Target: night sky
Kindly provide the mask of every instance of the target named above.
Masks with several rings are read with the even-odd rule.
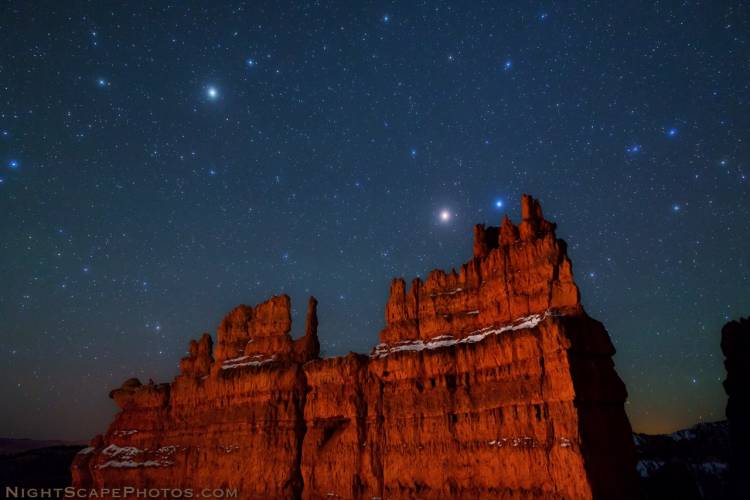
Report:
[[[586,311],[606,325],[617,348],[616,367],[629,389],[628,413],[636,430],[666,431],[724,417],[723,371],[719,330],[727,320],[750,314],[750,46],[750,14],[742,2],[292,2],[178,2],[2,2],[0,9],[0,215],[0,437],[82,438],[104,431],[115,409],[106,393],[130,376],[169,382],[191,338],[214,330],[225,313],[238,303],[255,304],[274,294],[289,293],[296,308],[293,336],[302,334],[307,295],[319,298],[320,335],[325,355],[369,351],[377,341],[391,277],[426,276],[431,269],[456,267],[470,258],[473,223],[499,223],[504,212],[519,221],[521,193],[534,194],[567,243]]]

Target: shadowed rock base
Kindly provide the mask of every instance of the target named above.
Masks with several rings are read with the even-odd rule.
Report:
[[[537,200],[522,197],[522,222],[517,228],[507,217],[500,228],[475,227],[474,257],[457,272],[433,271],[424,282],[415,279],[407,290],[404,280],[393,281],[386,307],[386,325],[371,355],[353,354],[320,360],[315,299],[310,300],[305,337],[292,341],[289,298],[281,295],[255,307],[239,306],[220,323],[214,348],[208,335],[190,344],[189,356],[181,362],[181,373],[172,384],[144,385],[132,379],[110,395],[122,409],[104,436],[98,436],[73,462],[74,485],[81,487],[125,486],[150,487],[239,488],[239,498],[467,498],[637,498],[636,456],[629,424],[623,406],[627,393],[612,364],[614,349],[602,324],[588,317],[581,306],[564,242],[555,237],[553,224],[545,220]]]
[[[730,485],[730,496],[734,499],[746,498],[750,491],[750,458],[747,453],[750,446],[750,368],[745,364],[750,356],[750,318],[743,318],[728,323],[722,328],[721,349],[725,356],[725,367],[728,375],[723,385],[728,396],[726,414],[730,430],[731,456],[729,473]]]

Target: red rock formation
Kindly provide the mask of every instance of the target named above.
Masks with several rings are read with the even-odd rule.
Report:
[[[310,300],[305,337],[292,341],[288,296],[276,297],[255,307],[238,306],[221,322],[212,356],[209,336],[191,342],[189,356],[181,361],[181,373],[171,385],[143,385],[132,379],[111,394],[122,410],[104,437],[97,437],[73,464],[75,486],[237,487],[241,498],[565,498],[634,498],[637,481],[631,429],[622,407],[627,393],[612,364],[614,349],[602,324],[588,317],[581,306],[564,242],[554,236],[555,225],[545,220],[537,200],[525,195],[522,200],[522,222],[517,228],[507,217],[499,228],[475,227],[474,257],[457,272],[432,271],[425,281],[393,280],[386,308],[386,324],[370,356],[356,354],[320,360],[315,299]]]

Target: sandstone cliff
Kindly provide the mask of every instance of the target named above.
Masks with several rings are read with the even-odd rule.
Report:
[[[289,297],[276,297],[255,307],[239,306],[219,324],[216,347],[208,335],[190,343],[189,355],[180,362],[181,373],[172,384],[142,384],[133,378],[110,395],[121,409],[105,435],[96,437],[72,464],[76,487],[237,487],[241,498],[634,498],[637,479],[631,429],[623,408],[627,393],[612,364],[614,349],[602,324],[588,317],[581,306],[564,242],[555,237],[555,225],[545,220],[537,200],[523,196],[521,223],[516,227],[507,217],[499,228],[476,226],[474,236],[474,257],[456,272],[433,271],[424,282],[393,280],[386,306],[386,324],[371,354],[320,359],[314,298],[310,300],[305,337],[292,341]]]

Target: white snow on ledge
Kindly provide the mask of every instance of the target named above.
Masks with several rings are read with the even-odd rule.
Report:
[[[536,314],[516,319],[510,324],[499,327],[488,327],[478,330],[463,338],[457,339],[452,335],[442,335],[435,337],[428,341],[418,340],[408,340],[400,341],[395,344],[380,344],[375,347],[370,357],[373,358],[382,358],[394,353],[402,351],[421,351],[427,349],[434,349],[451,346],[459,344],[474,343],[479,342],[490,335],[497,335],[509,331],[513,331],[534,328],[545,318],[551,315],[550,310],[542,314]]]
[[[112,444],[101,450],[101,454],[113,458],[96,466],[97,469],[112,468],[127,468],[150,467],[168,467],[174,465],[175,462],[170,459],[177,450],[177,446],[172,445],[160,447],[156,452],[157,456],[153,459],[141,461],[135,461],[134,458],[138,455],[149,452],[149,449],[144,450],[134,447],[122,447]],[[90,450],[85,453],[90,453],[94,449]]]
[[[461,288],[456,288],[451,290],[440,292],[438,292],[430,294],[431,297],[433,297],[445,295],[454,295],[458,293],[463,291],[463,289]]]
[[[114,444],[109,445],[101,451],[105,455],[113,457],[119,456],[121,457],[128,458],[143,452],[139,449],[134,447],[121,447]]]
[[[97,466],[98,469],[102,469],[111,467],[114,468],[127,468],[150,467],[168,467],[175,464],[174,462],[168,461],[160,461],[150,460],[143,462],[137,462],[130,460],[119,461],[117,460],[111,460]]]
[[[250,356],[242,356],[225,360],[222,364],[222,370],[225,370],[248,366],[261,366],[275,360],[276,356],[274,355],[267,358],[260,354]]]
[[[115,430],[114,435],[121,436],[128,436],[140,432],[137,430],[119,430],[121,431],[116,431]]]

